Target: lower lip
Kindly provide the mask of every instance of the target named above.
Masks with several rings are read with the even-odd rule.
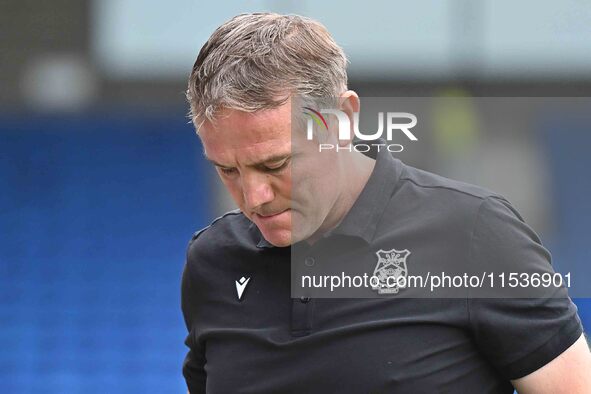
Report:
[[[257,214],[258,219],[264,222],[265,221],[269,221],[278,218],[283,215],[290,211],[288,209],[284,211],[274,215],[268,216],[262,216]]]

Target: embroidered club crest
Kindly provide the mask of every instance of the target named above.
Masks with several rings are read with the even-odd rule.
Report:
[[[399,278],[402,277],[406,278],[407,274],[407,267],[406,260],[410,254],[410,251],[406,249],[401,251],[394,249],[387,251],[380,250],[375,253],[378,257],[378,261],[373,273],[375,277],[379,278],[379,286],[372,286],[373,290],[377,290],[379,294],[397,294],[401,288],[399,285]]]

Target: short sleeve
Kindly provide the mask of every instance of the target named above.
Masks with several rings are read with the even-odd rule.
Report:
[[[577,308],[569,297],[566,289],[563,286],[528,298],[468,298],[467,303],[470,330],[479,350],[500,373],[508,379],[517,379],[537,370],[558,356],[574,343],[583,333],[581,322],[577,314]],[[479,209],[473,230],[471,250],[472,263],[479,267],[500,273],[521,272],[554,273],[551,263],[550,253],[543,247],[539,238],[531,228],[527,226],[521,217],[507,200],[497,197],[489,197],[483,201]]]
[[[198,394],[206,392],[206,386],[205,359],[204,350],[197,341],[194,340],[195,337],[197,310],[196,311],[198,293],[195,285],[195,280],[191,273],[189,262],[187,258],[182,277],[181,286],[181,307],[188,334],[184,343],[189,349],[183,363],[182,371],[189,390],[191,394]]]

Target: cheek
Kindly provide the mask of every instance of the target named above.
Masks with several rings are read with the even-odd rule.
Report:
[[[316,212],[321,204],[321,200],[325,197],[325,192],[324,188],[326,180],[320,178],[318,172],[311,168],[300,168],[297,175],[293,180],[293,187],[291,190],[291,198],[293,202],[293,206],[309,214],[312,212]]]
[[[291,173],[287,172],[284,176],[280,178],[278,185],[280,192],[279,194],[285,198],[289,200],[292,199],[292,188],[293,184],[292,182]]]

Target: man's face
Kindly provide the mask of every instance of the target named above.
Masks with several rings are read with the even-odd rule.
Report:
[[[318,154],[316,144],[306,141],[302,142],[304,137],[295,139],[296,144],[292,144],[290,101],[278,108],[250,113],[229,109],[220,111],[215,122],[205,122],[199,131],[206,157],[215,165],[220,178],[243,213],[255,223],[267,241],[276,246],[282,247],[306,239],[319,230],[337,200],[338,188],[333,175],[337,167],[331,154]]]

